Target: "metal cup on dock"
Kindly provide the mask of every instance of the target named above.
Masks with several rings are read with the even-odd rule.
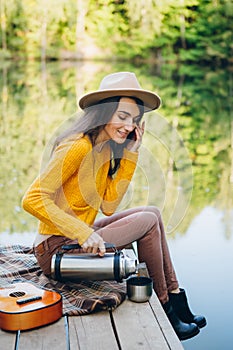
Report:
[[[153,283],[151,278],[150,277],[140,276],[135,276],[127,279],[127,295],[129,299],[129,300],[140,303],[141,302],[145,302],[149,300],[152,295],[153,289]]]

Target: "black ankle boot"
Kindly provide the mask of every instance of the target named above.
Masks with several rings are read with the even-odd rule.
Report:
[[[195,336],[199,333],[199,329],[196,324],[192,323],[185,323],[180,320],[174,311],[170,302],[169,300],[168,302],[162,305],[165,312],[173,328],[177,335],[180,340],[186,340]]]
[[[181,320],[186,323],[194,323],[200,328],[204,327],[207,323],[205,317],[200,315],[193,315],[189,307],[186,294],[184,289],[180,289],[180,293],[176,294],[177,293],[169,293],[169,299],[175,312],[180,319]]]

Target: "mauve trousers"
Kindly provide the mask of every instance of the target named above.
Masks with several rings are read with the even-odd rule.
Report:
[[[153,287],[161,303],[168,302],[168,293],[179,287],[171,259],[167,243],[163,224],[160,212],[155,206],[143,206],[125,210],[107,217],[97,219],[94,224],[95,231],[107,242],[114,243],[117,248],[122,248],[135,241],[137,242],[138,256],[140,262],[145,262],[150,276],[153,280]],[[41,244],[35,248],[35,254],[40,265],[45,274],[50,275],[50,264],[52,255],[56,253],[62,245],[67,244],[77,243],[77,242],[61,236],[52,236],[42,243],[44,248],[41,253]]]

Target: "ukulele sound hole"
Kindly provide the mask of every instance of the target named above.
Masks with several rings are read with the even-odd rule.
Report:
[[[21,297],[25,295],[26,293],[22,291],[15,291],[17,292],[13,292],[8,295],[11,297],[17,297],[15,298],[20,297]]]

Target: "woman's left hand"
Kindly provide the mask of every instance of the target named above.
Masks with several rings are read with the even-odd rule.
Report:
[[[82,245],[83,251],[87,253],[99,254],[99,256],[104,256],[104,255],[106,251],[104,241],[100,235],[98,233],[94,232],[89,236],[89,237]]]
[[[143,134],[144,134],[145,125],[145,121],[143,121],[141,125],[136,125],[135,130],[134,128],[135,134],[135,140],[133,140],[128,143],[127,148],[128,150],[133,152],[137,152],[140,146],[141,146]]]

